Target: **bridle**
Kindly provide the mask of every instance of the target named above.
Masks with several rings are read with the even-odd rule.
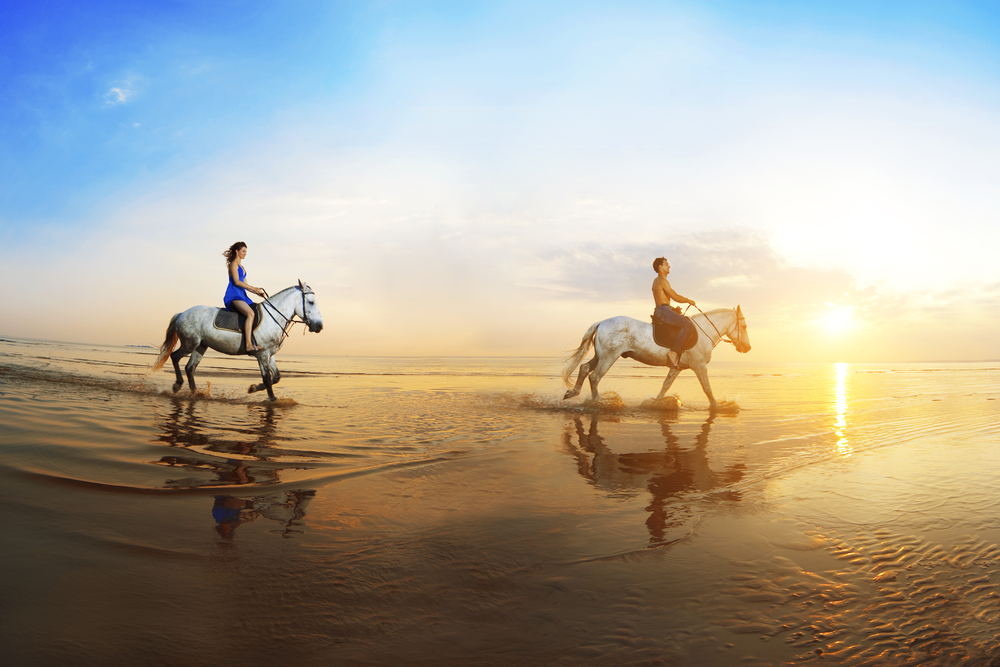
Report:
[[[733,344],[735,349],[736,348],[739,352],[738,345],[741,339],[741,332],[744,327],[745,329],[745,318],[739,310],[737,310],[736,329],[736,339],[734,342],[730,334],[730,338],[727,342]]]
[[[306,302],[305,298],[307,294],[314,294],[313,290],[307,286],[303,287],[298,287],[302,293],[302,303],[303,319],[295,320],[295,313],[289,318],[285,317],[270,300],[270,298],[266,291],[262,289],[265,298],[262,304],[262,308],[282,330],[282,337],[278,344],[278,348],[288,336],[291,328],[295,324],[300,323],[308,325],[308,322],[304,318],[306,311]],[[275,314],[285,320],[285,324],[280,323],[275,316]],[[305,334],[305,329],[302,333]]]
[[[741,321],[745,323],[745,317],[737,309],[736,330],[736,341],[732,340],[732,335],[728,338],[723,338],[724,334],[720,331],[708,316],[697,305],[693,306],[699,311],[711,325],[718,335],[718,338],[713,345],[713,349],[720,342],[726,342],[732,344],[738,349],[737,344],[741,339]],[[692,318],[691,320],[707,337],[711,338],[698,322]],[[685,310],[685,316],[687,311],[691,307],[691,303]]]

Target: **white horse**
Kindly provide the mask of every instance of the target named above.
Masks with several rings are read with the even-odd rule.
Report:
[[[166,332],[165,341],[152,371],[158,371],[170,356],[177,376],[172,392],[177,392],[184,384],[179,362],[184,356],[191,355],[185,369],[191,392],[196,392],[194,373],[208,347],[228,355],[246,354],[245,333],[216,328],[214,322],[220,308],[207,306],[196,306],[172,317]],[[257,385],[250,385],[249,393],[266,390],[271,401],[276,400],[272,388],[281,378],[273,358],[297,315],[312,332],[319,333],[323,326],[322,317],[316,304],[314,292],[300,280],[297,285],[285,289],[264,301],[259,325],[252,334],[257,345],[265,348],[256,354],[263,382]],[[170,352],[179,339],[181,344],[175,352]]]
[[[619,357],[632,358],[644,364],[655,366],[670,366],[668,349],[654,342],[652,324],[623,316],[618,316],[595,323],[588,329],[579,347],[567,361],[561,374],[566,386],[571,386],[571,375],[579,364],[580,371],[576,383],[565,393],[564,400],[577,396],[580,392],[584,379],[589,375],[593,400],[599,399],[598,384]],[[677,368],[671,368],[656,399],[662,399],[682,369],[694,370],[712,407],[717,408],[718,404],[712,393],[706,369],[714,347],[727,336],[738,352],[747,353],[751,348],[744,317],[738,305],[736,309],[718,309],[692,316],[698,336],[697,344],[680,355]],[[580,365],[592,344],[596,355],[589,361]]]

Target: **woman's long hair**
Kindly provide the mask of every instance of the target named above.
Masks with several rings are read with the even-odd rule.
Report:
[[[235,259],[237,255],[238,251],[247,245],[245,242],[239,241],[230,246],[228,250],[227,250],[222,253],[226,260],[227,266],[231,264]]]

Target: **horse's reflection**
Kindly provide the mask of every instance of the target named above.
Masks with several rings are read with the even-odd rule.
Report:
[[[275,456],[274,441],[277,424],[283,415],[271,405],[252,406],[260,412],[257,424],[244,423],[238,427],[213,423],[201,415],[201,407],[197,402],[175,400],[169,415],[158,425],[163,433],[154,440],[175,447],[195,448],[220,454],[225,456],[234,455],[251,457],[261,460],[267,460]]]
[[[710,468],[706,451],[710,429],[716,417],[713,413],[704,423],[695,439],[695,448],[683,448],[667,421],[660,421],[661,431],[666,445],[664,450],[615,454],[598,432],[599,419],[596,415],[591,418],[589,430],[585,430],[582,419],[574,418],[576,442],[572,431],[568,429],[564,436],[565,451],[576,459],[578,472],[597,487],[613,494],[631,494],[635,488],[646,488],[653,498],[645,510],[650,513],[646,521],[651,544],[662,544],[667,541],[667,530],[685,524],[692,516],[691,508],[682,500],[690,494],[719,490],[719,499],[740,500],[740,493],[726,488],[742,479],[745,472],[744,464],[729,465],[719,472]]]
[[[208,419],[204,405],[191,401],[175,400],[170,412],[156,423],[161,433],[152,441],[183,450],[182,453],[166,455],[153,463],[188,473],[188,476],[166,480],[166,485],[172,487],[189,487],[228,485],[252,485],[273,484],[280,481],[280,472],[289,469],[309,469],[316,466],[301,463],[297,464],[276,465],[275,459],[291,456],[322,456],[316,452],[302,452],[280,448],[276,443],[282,412],[269,404],[251,406],[259,414],[256,423],[245,421],[238,427]]]
[[[305,509],[315,494],[315,490],[302,490],[248,497],[238,497],[227,495],[215,495],[212,515],[216,522],[216,530],[223,538],[232,539],[234,532],[240,525],[264,518],[275,521],[283,525],[281,536],[287,538],[303,531]]]

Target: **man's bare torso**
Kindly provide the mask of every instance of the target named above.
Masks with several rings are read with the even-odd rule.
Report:
[[[655,305],[670,305],[671,301],[671,297],[674,293],[667,279],[662,276],[657,276],[652,283],[652,289]]]

